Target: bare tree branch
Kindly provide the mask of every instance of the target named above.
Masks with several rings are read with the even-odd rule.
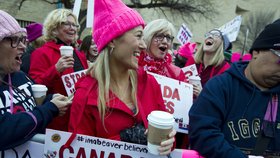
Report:
[[[245,47],[245,52],[249,52],[250,47],[252,46],[253,42],[264,28],[266,25],[272,23],[276,18],[276,11],[274,10],[271,10],[267,11],[258,11],[252,12],[246,16],[244,16],[242,24],[240,28],[240,30],[239,34],[235,43],[235,45],[238,51],[241,51],[243,47],[245,38],[246,36],[246,31],[248,28],[249,32],[249,33]]]
[[[171,14],[174,15],[180,15],[183,20],[190,19],[194,21],[198,20],[194,17],[199,16],[201,16],[205,18],[210,19],[212,18],[218,13],[216,9],[215,10],[215,5],[213,1],[209,0],[151,0],[147,3],[143,4],[138,0],[131,0],[131,4],[126,5],[132,8],[137,8],[141,9],[142,8],[153,8],[162,12],[166,18],[170,18],[165,15],[166,11],[166,10],[170,10]]]

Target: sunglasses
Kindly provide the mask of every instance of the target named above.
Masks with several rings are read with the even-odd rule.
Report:
[[[280,57],[280,51],[272,49],[270,49],[271,52],[279,57]],[[279,59],[277,63],[280,64],[280,60]]]

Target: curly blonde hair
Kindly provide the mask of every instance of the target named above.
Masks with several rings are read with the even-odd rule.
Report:
[[[68,17],[71,16],[75,19],[75,23],[78,25],[79,23],[77,18],[76,15],[74,15],[72,11],[68,9],[66,9],[60,8],[62,9],[57,9],[50,12],[47,16],[44,22],[43,27],[43,34],[45,38],[46,41],[56,40],[57,33],[56,30],[59,26],[60,27],[63,22],[66,22]],[[77,33],[79,30],[79,26],[77,29]],[[76,38],[77,40],[78,36],[78,34]]]

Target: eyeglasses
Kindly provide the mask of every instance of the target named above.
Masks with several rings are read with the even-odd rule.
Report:
[[[217,38],[221,38],[221,34],[218,32],[209,32],[205,34],[205,38],[210,38],[208,37]]]
[[[174,37],[170,35],[158,34],[157,33],[154,37],[156,41],[163,41],[164,38],[166,38],[166,40],[169,44],[170,43],[173,41]]]
[[[280,57],[280,51],[274,50],[275,49],[270,49],[271,52],[279,57]],[[280,60],[279,59],[277,63],[280,64]]]
[[[62,22],[62,26],[63,24],[66,28],[70,28],[71,26],[76,29],[77,29],[81,26],[70,22]]]
[[[2,40],[10,40],[11,42],[11,47],[13,48],[17,48],[20,43],[20,42],[24,44],[25,46],[27,43],[26,37],[27,38],[26,36],[19,36],[21,37],[17,36],[13,36],[11,37],[6,37]]]

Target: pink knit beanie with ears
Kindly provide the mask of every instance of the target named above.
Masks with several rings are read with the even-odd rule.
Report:
[[[8,37],[19,32],[25,32],[27,31],[23,28],[21,28],[17,21],[10,15],[4,11],[2,10],[0,10],[0,42],[3,38]]]
[[[93,38],[97,46],[98,52],[100,53],[105,46],[111,41],[117,37],[134,28],[141,25],[144,28],[145,23],[143,19],[140,14],[136,11],[128,7],[120,0],[95,0],[94,3],[94,24],[93,28],[94,32],[93,34]]]
[[[196,43],[193,43],[189,42],[187,43],[182,46],[181,46],[177,52],[179,55],[185,58],[188,58],[189,56],[193,56],[193,54],[195,51],[196,47]]]

